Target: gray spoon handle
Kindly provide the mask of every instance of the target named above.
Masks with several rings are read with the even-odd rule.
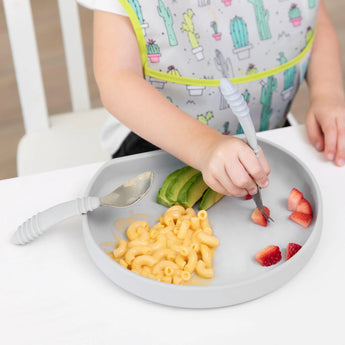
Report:
[[[37,214],[30,218],[21,225],[18,228],[12,237],[12,243],[19,245],[25,245],[41,235],[47,230],[53,226],[71,217],[81,215],[96,209],[100,206],[100,200],[96,197],[86,197],[84,198],[80,198],[59,204]]]

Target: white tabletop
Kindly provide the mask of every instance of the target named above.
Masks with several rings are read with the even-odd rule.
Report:
[[[320,344],[331,343],[340,344],[345,342],[343,311],[345,307],[345,278],[344,267],[345,229],[344,214],[345,168],[340,168],[325,160],[309,143],[303,125],[264,132],[258,135],[282,145],[299,156],[313,172],[319,184],[324,204],[324,224],[320,242],[314,255],[301,272],[281,288],[266,296],[243,304],[224,308],[199,310],[173,308],[159,305],[137,298],[118,287],[99,271],[90,258],[83,242],[81,219],[77,217],[55,226],[46,234],[30,244],[23,246],[15,246],[10,243],[10,237],[19,225],[34,214],[58,203],[83,196],[87,185],[101,164],[95,164],[0,181],[0,344],[74,344],[157,344],[161,345],[208,344]]]

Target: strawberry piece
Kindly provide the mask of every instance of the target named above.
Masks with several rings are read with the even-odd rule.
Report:
[[[311,214],[307,214],[300,212],[294,211],[289,217],[289,219],[302,226],[306,228],[310,225],[312,219],[312,215]]]
[[[252,199],[252,195],[248,193],[245,197],[245,200],[251,200]]]
[[[274,245],[270,245],[259,252],[255,255],[255,260],[263,266],[270,266],[275,264],[279,262],[282,258],[281,252],[279,247]]]
[[[296,211],[297,207],[297,206],[302,199],[303,199],[303,195],[300,191],[295,188],[293,188],[290,193],[288,197],[288,210],[291,211]]]
[[[262,226],[266,227],[267,226],[267,222],[265,218],[258,208],[255,208],[255,209],[252,213],[251,217],[254,222],[255,223]],[[270,212],[270,211],[265,205],[264,208],[269,216]]]
[[[312,210],[310,203],[305,199],[303,198],[297,205],[296,210],[294,211],[301,212],[307,214],[311,214],[313,213]]]
[[[294,243],[289,243],[286,250],[286,260],[290,259],[293,256],[302,248],[302,246],[298,244]]]

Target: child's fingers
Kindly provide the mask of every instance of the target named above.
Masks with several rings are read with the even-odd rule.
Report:
[[[324,139],[323,134],[319,125],[314,115],[311,115],[307,117],[306,122],[305,121],[308,136],[310,141],[315,148],[319,151],[323,151],[324,147]]]
[[[251,195],[251,191],[253,191],[256,186],[256,184],[263,188],[268,186],[268,175],[270,171],[269,165],[261,149],[260,151],[258,159],[252,151],[248,154],[243,155],[242,153],[239,157],[240,161],[244,167],[248,175],[249,173],[250,183],[248,180],[246,188]]]
[[[236,164],[226,165],[227,182],[228,180],[230,186],[230,183],[235,186],[238,190],[237,194],[242,194],[236,196],[240,196],[248,194],[255,194],[257,191],[255,180],[251,177],[249,172],[250,168],[248,165],[244,165],[242,161],[237,161]],[[227,188],[227,183],[225,179],[223,186]]]
[[[344,166],[345,164],[345,113],[344,116],[340,117],[337,122],[338,137],[337,138],[337,149],[336,153],[335,160],[336,165],[340,166]]]
[[[334,160],[336,151],[337,143],[337,128],[336,123],[335,121],[331,121],[324,124],[322,129],[323,129],[325,145],[324,152],[324,154],[327,160]]]
[[[223,171],[222,174],[218,174],[217,176],[211,175],[203,176],[204,180],[209,187],[215,191],[222,194],[226,195],[239,197],[247,195],[247,191],[237,187],[233,183],[225,171]]]

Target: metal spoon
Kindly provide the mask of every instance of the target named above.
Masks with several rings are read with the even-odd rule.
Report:
[[[12,244],[26,244],[32,241],[54,225],[73,216],[81,215],[94,210],[101,206],[127,207],[142,199],[148,193],[153,181],[153,172],[148,171],[141,174],[119,186],[109,194],[103,197],[90,197],[80,198],[63,203],[50,208],[35,215],[20,225],[12,237]]]

